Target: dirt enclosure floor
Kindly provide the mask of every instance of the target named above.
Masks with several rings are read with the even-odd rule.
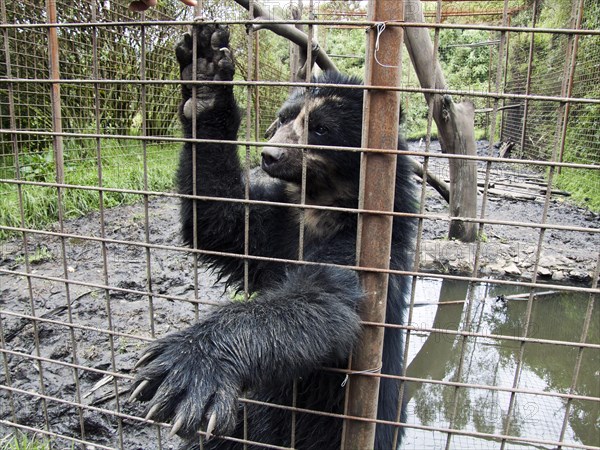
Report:
[[[185,252],[163,249],[159,246],[180,245],[177,200],[162,197],[149,199],[148,208],[148,243],[158,246],[150,249],[125,243],[146,241],[144,204],[117,207],[104,211],[105,237],[115,242],[107,243],[103,252],[102,243],[85,238],[101,236],[99,212],[66,222],[62,232],[73,236],[62,239],[39,234],[27,234],[31,277],[25,277],[24,244],[22,238],[0,243],[0,315],[3,352],[0,373],[0,437],[15,431],[8,422],[44,430],[46,417],[52,433],[80,438],[83,427],[85,443],[73,445],[62,439],[56,448],[98,448],[157,449],[157,428],[128,417],[143,415],[143,406],[126,401],[130,373],[140,351],[153,333],[157,337],[190,325],[203,305],[197,307],[193,300],[216,302],[228,297],[223,284],[201,267],[195,272],[192,256]],[[538,270],[538,279],[553,283],[575,283],[589,287],[597,264],[600,232],[546,230]],[[496,277],[531,280],[540,229],[494,225],[485,225],[485,240],[481,245],[482,262],[481,273]],[[470,273],[475,247],[444,240],[449,223],[439,220],[425,220],[421,257],[423,270],[450,273]],[[528,199],[513,198],[500,191],[489,198],[486,215],[488,219],[540,222],[544,207],[544,197],[538,194]],[[547,223],[600,230],[599,215],[573,205],[563,195],[553,195],[549,204]],[[431,190],[428,194],[426,211],[435,214],[446,214],[447,204]],[[517,173],[514,168],[507,168],[494,175],[493,180],[513,179],[513,185],[532,174]],[[176,447],[178,438],[167,439],[168,429],[162,428],[162,448]],[[119,420],[115,415],[115,382],[120,393]],[[105,372],[115,372],[123,375],[115,381]],[[71,281],[67,289],[62,281],[66,276]],[[42,318],[33,325],[30,315]],[[150,289],[153,293],[152,300],[146,294]],[[80,410],[74,403],[87,405]],[[198,289],[194,289],[196,275]]]

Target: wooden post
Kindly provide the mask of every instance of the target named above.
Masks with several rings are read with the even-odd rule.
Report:
[[[61,111],[59,57],[57,28],[51,26],[48,30],[48,42],[50,77],[52,81],[51,88],[51,97],[53,132],[58,133],[62,133],[62,116]],[[54,157],[56,173],[56,182],[60,184],[64,184],[64,166],[63,137],[57,134],[53,136],[53,141]],[[47,5],[48,23],[57,23],[56,0],[48,0]]]
[[[455,103],[449,95],[423,93],[429,104],[430,96],[435,121],[443,153],[476,156],[476,146],[474,132],[474,108],[472,103],[468,102]],[[455,217],[475,218],[477,213],[477,166],[475,160],[461,159],[451,159],[449,163],[450,175],[450,216]],[[422,88],[446,90],[446,83],[438,60],[433,60],[433,45],[428,29],[419,27],[409,27],[405,30],[406,46]],[[455,238],[465,242],[474,242],[477,237],[477,224],[455,219],[450,222],[449,238]],[[425,22],[421,2],[407,2],[405,21],[410,22]]]

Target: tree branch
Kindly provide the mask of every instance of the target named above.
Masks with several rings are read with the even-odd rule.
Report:
[[[432,187],[449,203],[450,201],[450,190],[448,185],[442,180],[433,174],[429,171],[427,171],[427,183]],[[419,177],[423,180],[424,174],[424,166],[412,157],[408,157],[411,167],[412,171]]]
[[[474,129],[474,105],[468,102],[455,103],[449,95],[423,93],[427,101],[431,105],[433,117],[437,127],[439,139],[443,153],[476,156],[476,147]],[[446,84],[439,61],[434,55],[434,49],[428,29],[424,28],[408,27],[405,31],[405,44],[421,86],[425,88],[446,89]],[[450,181],[450,214],[455,217],[476,217],[477,209],[477,166],[474,160],[462,160],[454,159],[449,161]],[[456,219],[450,222],[449,238],[456,238],[465,242],[473,242],[477,237],[477,224]],[[409,22],[425,22],[421,3],[407,0],[404,19]]]
[[[308,36],[303,32],[288,24],[274,23],[261,23],[252,25],[254,29],[266,28],[298,45],[306,53],[308,46]],[[314,59],[317,64],[322,70],[339,72],[338,68],[321,47],[313,45],[313,50]],[[253,12],[254,18],[267,21],[274,19],[265,8],[257,2],[253,2]],[[233,0],[247,10],[250,10],[249,0]]]

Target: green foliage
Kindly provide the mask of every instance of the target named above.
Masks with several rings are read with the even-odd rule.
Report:
[[[365,34],[363,29],[341,29],[331,28],[322,39],[325,39],[326,51],[333,60],[341,72],[358,77],[362,79],[364,75],[365,57]]]
[[[534,49],[531,76],[531,92],[538,95],[557,96],[563,95],[565,67],[568,60],[565,56],[569,42],[568,36],[562,34],[538,33],[534,35]],[[562,161],[597,165],[600,161],[600,106],[592,104],[571,103],[568,119],[567,131]],[[560,140],[560,132],[557,126],[558,114],[564,113],[564,108],[556,102],[530,101],[528,107],[527,133],[524,148],[520,149],[523,156],[538,159],[549,159]],[[596,99],[600,98],[600,72],[598,68],[600,41],[599,36],[579,36],[579,44],[571,96]],[[563,169],[561,174],[556,177],[557,186],[570,192],[576,201],[595,210],[600,210],[600,183],[597,171],[585,170]],[[531,34],[515,32],[511,37],[509,52],[508,81],[508,92],[524,93],[528,67]],[[570,28],[574,26],[573,8],[575,3],[569,0],[541,1],[536,27],[546,28]],[[600,29],[600,4],[595,0],[585,0],[582,29]],[[518,109],[505,112],[508,133],[505,139],[520,141],[521,113]],[[517,26],[531,26],[532,14],[529,10],[515,16],[512,23]]]
[[[134,132],[134,122],[144,112],[147,135],[156,136],[172,135],[176,121],[177,87],[173,85],[137,84],[139,79],[156,80],[177,79],[179,75],[173,56],[173,47],[181,32],[179,28],[162,26],[144,28],[143,36],[141,27],[104,27],[94,28],[83,26],[58,28],[58,66],[61,79],[98,79],[128,81],[132,83],[65,83],[60,85],[60,96],[63,131],[70,132],[96,131],[94,124],[98,119],[98,128],[105,134],[127,135]],[[12,103],[16,128],[32,130],[33,134],[20,136],[20,149],[25,152],[41,150],[51,143],[51,137],[36,135],[35,130],[52,130],[52,109],[48,85],[43,83],[24,84],[14,83],[10,98],[6,83],[0,86],[0,126],[5,129],[11,129],[11,119],[8,113],[8,104]],[[9,75],[7,58],[0,58],[0,78],[49,79],[47,33],[44,28],[10,28],[7,44],[11,70]],[[127,2],[113,2],[108,10],[101,1],[84,8],[72,2],[57,2],[60,22],[85,24],[98,21],[119,22],[125,17],[138,18],[127,11]],[[11,2],[6,4],[8,23],[46,23],[45,2],[29,5],[22,2]],[[175,0],[165,0],[161,5],[161,19],[176,19],[185,9]],[[3,133],[0,137],[0,155],[12,152],[11,136]],[[159,14],[153,10],[147,14]],[[142,53],[146,56],[142,65]]]
[[[11,434],[0,439],[0,450],[49,450],[51,447],[50,441],[44,438],[35,437],[28,437],[27,435],[20,433],[15,434]]]
[[[275,118],[278,110],[289,94],[289,88],[272,86],[257,86],[243,87],[235,87],[236,98],[240,107],[244,112],[249,111],[249,115],[243,115],[242,121],[238,135],[241,140],[264,140],[264,134]],[[284,81],[290,79],[289,62],[289,42],[281,37],[267,30],[263,30],[253,34],[253,38],[258,40],[258,53],[259,57],[258,72],[258,79],[262,81]],[[249,74],[248,65],[248,54],[247,35],[244,28],[239,26],[231,26],[231,46],[235,56],[236,70],[235,81],[243,81],[256,78],[256,71],[253,67]],[[255,148],[252,154],[256,154]]]
[[[24,225],[31,228],[42,229],[57,221],[59,216],[59,206],[57,188],[23,184],[19,190],[17,185],[2,183],[0,187],[0,223],[10,227],[20,227],[22,223],[20,206],[22,202]],[[127,190],[144,190],[144,159],[142,145],[137,142],[103,139],[101,143],[102,161],[102,186]],[[61,201],[65,218],[74,218],[99,209],[101,199],[105,208],[141,201],[141,195],[118,192],[105,192],[101,194],[96,190],[89,190],[74,188],[61,189]],[[147,144],[146,149],[148,190],[157,191],[170,191],[173,187],[173,174],[175,170],[180,144]],[[92,158],[66,161],[65,182],[72,185],[96,187],[99,183],[97,160]],[[55,166],[53,161],[49,162],[44,155],[42,165],[34,166],[29,174],[22,174],[22,180],[44,182],[55,182]],[[78,145],[82,154],[88,154],[95,151],[95,141],[83,141]],[[9,236],[8,232],[0,229],[0,240]],[[6,168],[2,177],[11,178]],[[24,162],[33,158],[28,155],[23,155]]]
[[[573,200],[580,205],[588,207],[591,210],[600,213],[600,174],[598,171],[578,169],[563,168],[560,175],[556,176],[556,186],[571,193]]]
[[[476,91],[487,91],[490,76],[495,74],[489,74],[490,46],[483,45],[472,47],[470,45],[491,41],[490,31],[447,29],[439,34],[439,58],[448,85],[456,89],[460,89]],[[492,57],[497,53],[496,46],[492,46]]]
[[[563,158],[564,162],[599,164],[600,158],[598,151],[600,147],[600,105],[595,104],[575,105],[572,111],[569,120],[570,125],[567,131],[565,150]],[[600,172],[596,170],[572,169],[564,168],[556,180],[557,186],[570,192],[577,202],[588,207],[592,210],[600,212]]]
[[[136,191],[144,188],[142,145],[137,141],[110,139],[110,135],[142,136],[170,136],[179,134],[176,109],[180,97],[178,85],[153,83],[139,84],[139,80],[177,80],[179,75],[173,52],[174,45],[185,29],[181,27],[157,26],[139,27],[89,27],[84,24],[99,21],[119,22],[123,17],[140,18],[127,12],[127,3],[112,2],[107,10],[100,1],[95,10],[60,1],[58,5],[60,22],[81,23],[82,27],[68,27],[58,29],[60,74],[63,79],[102,79],[119,81],[115,83],[61,83],[62,128],[64,132],[106,135],[101,141],[102,186]],[[9,130],[13,119],[18,130],[31,130],[30,134],[17,136],[18,165],[14,159],[13,137],[8,133],[0,134],[0,179],[53,183],[57,179],[51,136],[36,134],[36,130],[53,130],[52,113],[47,83],[14,84],[10,94],[6,84],[0,86],[0,127]],[[0,224],[13,227],[43,228],[59,220],[59,200],[57,188],[3,183],[0,187]],[[49,78],[46,29],[10,28],[8,43],[13,71],[9,74],[6,58],[0,58],[0,78],[8,76],[26,79],[45,79]],[[251,105],[249,122],[243,121],[240,139],[260,140],[288,93],[288,88],[257,87],[236,89],[241,108]],[[64,170],[66,183],[93,187],[100,185],[95,139],[65,137],[64,142]],[[71,188],[61,189],[60,203],[65,218],[73,218],[98,209],[101,201],[105,208],[140,201],[140,195]],[[260,63],[258,69],[258,80],[289,80],[289,42],[268,31],[261,31],[258,35]],[[148,189],[158,191],[171,190],[179,144],[147,144]],[[8,22],[13,23],[46,23],[45,4],[26,5],[21,2],[11,2],[7,7]],[[232,25],[232,44],[236,57],[238,81],[248,77],[248,49],[245,27]],[[179,0],[165,0],[147,12],[147,19],[191,19],[192,9],[183,8]],[[231,2],[205,1],[205,12],[208,18],[220,20],[239,19],[244,10]],[[259,149],[250,149],[251,164],[255,166],[259,157]],[[13,118],[9,117],[9,103],[15,108]],[[246,148],[240,147],[241,158],[245,159]],[[0,239],[8,236],[8,232],[0,230]]]
[[[233,302],[240,302],[251,301],[255,299],[258,295],[258,293],[257,292],[253,292],[249,294],[244,292],[245,291],[238,291],[230,290],[229,292],[229,296]]]
[[[487,92],[495,89],[496,67],[491,61],[497,61],[498,45],[487,45],[497,39],[497,34],[483,30],[471,30],[445,29],[439,33],[439,59],[447,85],[450,89],[465,90],[471,92]],[[489,129],[488,117],[484,114],[475,114],[475,132],[478,137],[487,136]],[[476,108],[491,108],[491,100],[478,97],[469,97],[470,101],[474,102]]]
[[[53,153],[52,149],[40,152],[32,152],[24,154],[19,168],[21,177],[27,179],[34,181],[45,181],[48,173],[50,173],[54,170]]]
[[[420,120],[415,122],[422,126],[418,128],[414,127],[410,128],[406,127],[406,131],[403,134],[407,140],[412,141],[423,139],[426,139],[427,135],[427,129],[425,120]],[[432,128],[430,135],[431,139],[437,139],[437,129],[433,123]]]

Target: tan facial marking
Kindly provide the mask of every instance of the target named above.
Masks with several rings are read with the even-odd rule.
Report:
[[[326,103],[324,98],[316,98],[307,100],[303,107],[299,113],[296,117],[293,122],[293,127],[296,134],[297,134],[300,138],[303,134],[305,123],[306,116]]]
[[[339,220],[341,212],[324,210],[308,209],[304,210],[304,218],[301,209],[296,209],[296,218],[299,223],[303,221],[307,236],[317,238],[324,238],[337,234],[343,225],[343,222]],[[352,184],[339,178],[334,184],[337,188],[333,191],[325,189],[321,191],[317,197],[307,195],[306,200],[306,205],[333,206],[338,205],[352,198],[356,198],[356,192],[353,191]],[[295,203],[300,203],[301,193],[301,187],[297,184],[289,182],[286,186],[286,192],[291,201]],[[325,159],[318,155],[313,156],[319,160],[325,162]]]
[[[306,111],[306,107],[304,107],[300,112],[296,118],[294,120],[292,125],[295,133],[300,138],[303,134],[304,126]]]

